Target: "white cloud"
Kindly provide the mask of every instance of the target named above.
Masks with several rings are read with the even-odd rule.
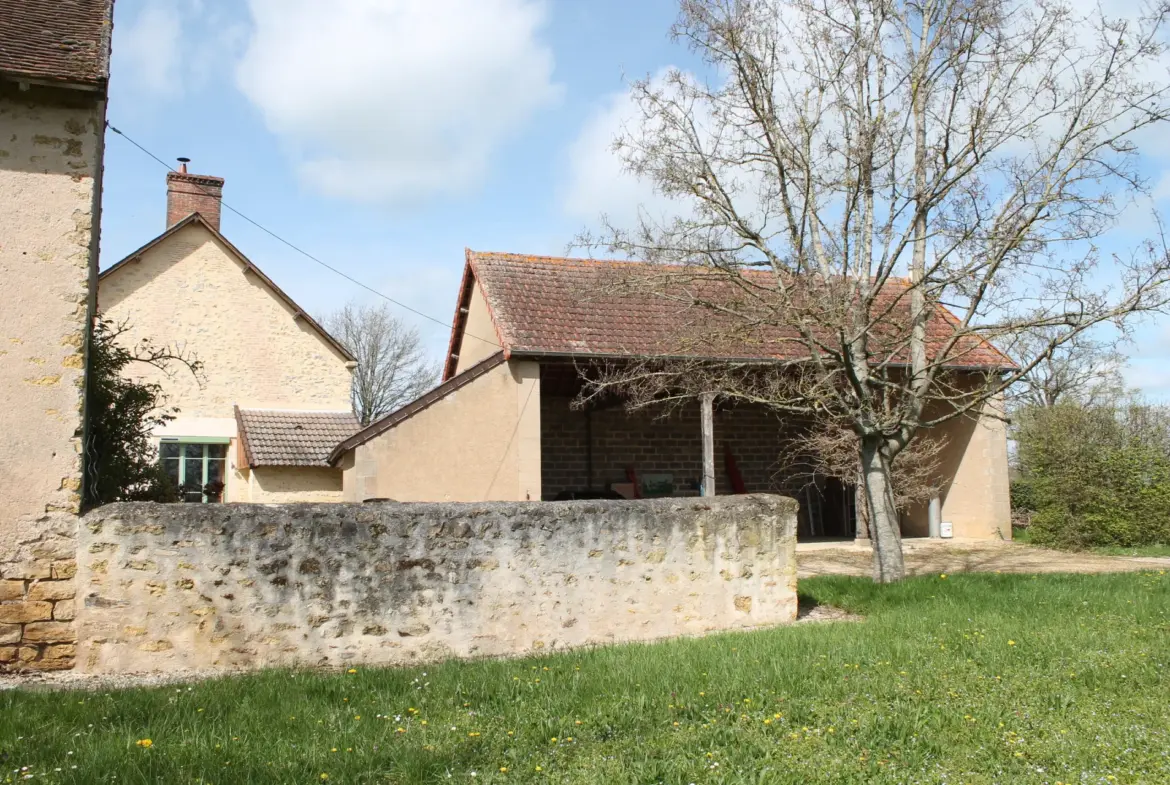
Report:
[[[561,200],[562,209],[570,217],[595,225],[602,215],[609,226],[631,230],[642,217],[659,226],[666,226],[676,218],[697,219],[703,208],[689,193],[664,194],[656,187],[653,173],[636,174],[628,169],[623,160],[623,153],[614,149],[614,141],[618,136],[637,140],[645,134],[652,139],[675,137],[679,132],[649,125],[661,122],[653,118],[646,121],[630,89],[608,96],[585,124],[568,149],[569,176]],[[761,194],[767,180],[760,171],[744,166],[715,164],[722,186],[730,195],[740,216],[763,229],[767,201]],[[709,106],[696,102],[690,116],[706,150],[717,160],[724,156],[734,157],[734,151],[740,143],[729,123],[715,117]],[[680,83],[696,84],[699,79],[692,73],[666,66],[650,79],[649,90],[686,104],[689,100]],[[656,166],[665,165],[663,160],[651,154],[650,163]],[[689,143],[679,142],[684,149]]]
[[[483,179],[495,150],[526,124],[535,112],[558,97],[561,89],[552,81],[553,53],[537,38],[546,16],[545,0],[338,0],[330,4],[312,0],[250,0],[254,29],[236,73],[241,90],[261,110],[267,124],[289,147],[305,180],[328,195],[370,202],[409,203],[432,195],[461,193]]]
[[[207,87],[219,80],[241,49],[244,28],[233,0],[145,0],[137,4],[120,1],[116,5],[115,28],[113,48],[113,85],[123,86],[151,100],[137,102],[136,106],[158,107],[164,102]]]
[[[569,149],[569,181],[562,198],[563,210],[572,218],[590,221],[596,219],[603,213],[616,222],[626,225],[636,218],[641,205],[652,204],[665,198],[655,192],[650,182],[626,171],[619,155],[613,148],[614,140],[637,120],[637,110],[629,91],[621,91],[608,96],[585,124]]]
[[[123,29],[119,29],[113,52],[117,72],[126,74],[145,92],[163,94],[179,89],[181,17],[177,6],[162,2],[147,6]]]

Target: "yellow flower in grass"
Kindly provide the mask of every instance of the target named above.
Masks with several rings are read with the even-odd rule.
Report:
[[[136,742],[136,745],[142,748],[152,748],[153,744],[152,740],[148,738],[144,739],[141,739]]]
[[[1008,643],[1009,646],[1015,646],[1016,644],[1017,643],[1013,640],[1009,640]]]
[[[499,772],[502,773],[507,773],[509,768],[502,766],[500,767],[499,768]]]

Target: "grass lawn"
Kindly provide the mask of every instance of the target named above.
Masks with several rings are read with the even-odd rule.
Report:
[[[1115,546],[1094,548],[1092,552],[1104,555],[1138,557],[1170,557],[1170,545],[1164,544],[1152,544],[1154,545],[1131,547],[1123,547]]]
[[[419,668],[331,673],[272,671],[178,687],[105,692],[10,691],[0,694],[0,781],[160,783],[819,783],[1170,783],[1170,574],[1152,573],[1083,576],[975,574],[912,579],[886,588],[852,577],[803,580],[804,596],[867,616],[863,622],[808,625],[647,645],[614,647],[511,661],[454,662]]]
[[[1129,557],[1170,557],[1170,544],[1154,544],[1142,546],[1127,547],[1115,546],[1104,546],[1092,548],[1089,552],[1101,555]],[[1029,528],[1013,528],[1012,537],[1014,541],[1026,544],[1033,544]]]

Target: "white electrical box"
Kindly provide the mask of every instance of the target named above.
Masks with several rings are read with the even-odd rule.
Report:
[[[953,538],[953,523],[949,521],[942,521],[940,525],[940,536],[943,538]]]

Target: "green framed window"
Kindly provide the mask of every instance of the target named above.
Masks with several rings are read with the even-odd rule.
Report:
[[[181,501],[191,503],[222,503],[225,484],[228,440],[201,441],[182,439],[168,440],[160,442],[160,458],[167,473],[178,490]]]

